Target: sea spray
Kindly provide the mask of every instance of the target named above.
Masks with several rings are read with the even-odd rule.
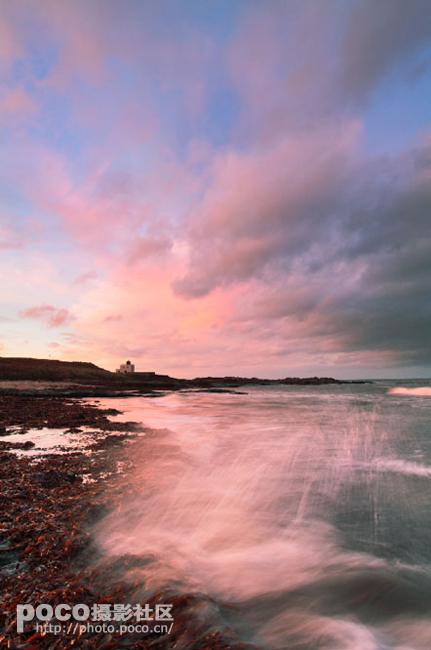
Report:
[[[400,395],[426,397],[431,397],[431,387],[425,386],[419,387],[393,387],[389,389],[388,393],[392,395]]]
[[[125,418],[141,421],[154,429],[131,446],[136,469],[123,478],[126,497],[121,505],[98,525],[98,540],[106,556],[113,559],[127,553],[147,559],[142,569],[143,596],[163,589],[173,594],[195,594],[198,601],[213,604],[197,607],[209,629],[232,629],[241,639],[268,648],[317,648],[351,650],[399,648],[405,636],[399,616],[411,632],[415,620],[428,615],[431,599],[431,581],[428,570],[431,542],[428,523],[430,484],[425,457],[419,466],[413,459],[418,449],[431,458],[425,424],[430,416],[426,406],[407,411],[380,386],[295,389],[250,389],[248,395],[174,394],[153,402],[132,400],[117,406],[126,409]],[[411,634],[409,649],[429,650],[431,639],[422,626],[417,635]]]

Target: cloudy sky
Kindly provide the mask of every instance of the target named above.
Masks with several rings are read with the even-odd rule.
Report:
[[[111,370],[129,357],[139,368],[181,376],[232,374],[269,376],[329,374],[340,377],[431,376],[431,2],[425,0],[0,0],[0,194],[0,355],[89,360]]]

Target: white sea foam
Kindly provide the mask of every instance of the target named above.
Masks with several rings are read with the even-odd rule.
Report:
[[[417,396],[421,397],[424,396],[431,396],[431,387],[427,386],[422,387],[411,388],[405,387],[396,387],[389,389],[388,394],[396,395]]]
[[[272,650],[291,647],[316,648],[327,650],[428,650],[421,636],[410,645],[399,646],[390,624],[398,621],[405,602],[420,600],[418,570],[388,560],[380,553],[373,554],[373,540],[380,551],[390,549],[394,537],[388,524],[395,524],[400,548],[412,541],[409,525],[423,517],[427,522],[428,500],[417,500],[417,494],[424,494],[428,481],[404,481],[400,473],[431,478],[431,466],[400,458],[399,442],[409,435],[403,400],[383,400],[377,388],[344,389],[339,400],[337,389],[311,389],[304,400],[303,389],[249,389],[249,395],[173,394],[153,401],[133,399],[109,405],[124,411],[123,419],[140,421],[154,429],[151,436],[137,438],[130,448],[136,469],[123,477],[127,499],[97,526],[96,537],[107,556],[140,555],[148,559],[141,579],[150,594],[167,585],[180,592],[209,595],[213,602],[229,606],[229,622],[241,638]],[[364,610],[381,608],[389,618],[383,633],[357,617],[356,603]],[[346,544],[342,532],[346,529],[362,543]],[[412,449],[421,448],[412,428],[410,433]],[[407,418],[417,418],[421,408],[407,410]]]
[[[421,477],[431,477],[431,466],[424,465],[409,461],[398,459],[376,459],[373,465],[379,470],[393,472]]]

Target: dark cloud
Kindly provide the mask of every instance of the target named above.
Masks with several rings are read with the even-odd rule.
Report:
[[[334,220],[344,212],[345,189],[351,164],[350,157],[350,143],[356,129],[354,125],[312,133],[306,138],[288,138],[271,151],[255,156],[233,156],[216,164],[212,186],[200,209],[188,225],[188,239],[191,249],[190,269],[186,276],[173,283],[175,293],[187,297],[198,297],[206,294],[216,287],[247,279],[260,273],[276,262],[288,268],[298,256],[307,252],[316,240],[330,237]]]
[[[373,285],[359,283],[352,295],[332,304],[330,312],[323,311],[320,315],[323,321],[330,329],[336,341],[342,342],[342,347],[351,351],[386,351],[391,352],[399,365],[428,365],[431,361],[431,335],[430,331],[431,305],[429,298],[431,285],[431,273],[429,270],[427,282],[404,283],[396,280]]]
[[[274,323],[284,320],[290,324],[285,338],[306,337],[315,349],[355,351],[385,351],[394,355],[399,363],[412,364],[429,363],[431,358],[431,187],[429,170],[423,163],[429,149],[426,142],[390,160],[359,161],[349,157],[347,151],[321,159],[321,165],[313,159],[313,151],[309,151],[308,168],[303,157],[297,174],[290,175],[290,183],[278,184],[273,173],[279,158],[257,164],[249,196],[242,196],[239,202],[223,192],[214,210],[202,214],[195,231],[190,231],[191,264],[187,275],[175,284],[175,290],[186,297],[198,297],[221,285],[258,282],[261,289],[246,305],[239,305],[234,320],[253,322],[255,327],[268,325],[274,333]],[[242,211],[231,219],[234,204]]]
[[[357,2],[350,13],[341,48],[342,71],[339,79],[340,87],[346,98],[354,102],[360,102],[366,99],[375,88],[380,80],[392,71],[394,65],[429,44],[431,36],[431,5],[429,0],[376,0],[368,0]]]
[[[346,3],[316,1],[308,11],[302,3],[280,3],[274,12],[255,11],[241,28],[230,55],[234,78],[245,100],[243,138],[254,134],[255,147],[243,156],[230,153],[214,164],[211,188],[188,223],[187,240],[190,252],[188,271],[173,283],[175,293],[189,299],[203,297],[219,286],[249,285],[256,294],[239,302],[232,323],[252,326],[262,340],[269,331],[278,341],[279,354],[287,354],[294,341],[307,340],[308,350],[336,352],[383,352],[400,364],[423,364],[431,362],[430,326],[431,264],[431,154],[428,139],[393,157],[361,158],[356,151],[361,114],[376,91],[403,77],[406,84],[417,82],[428,68],[422,55],[431,37],[431,6],[428,0],[363,0]]]

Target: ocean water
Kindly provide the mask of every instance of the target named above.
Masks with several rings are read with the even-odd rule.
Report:
[[[167,594],[198,594],[195,616],[201,630],[231,630],[238,639],[269,650],[431,650],[431,381],[415,382],[377,382],[373,384],[305,387],[247,387],[244,394],[181,392],[154,399],[106,400],[106,405],[125,411],[118,419],[139,421],[151,429],[131,446],[136,469],[123,478],[125,501],[99,524],[95,534],[108,559],[131,553],[148,560],[141,578],[149,595],[163,588]],[[184,639],[177,647],[194,647],[191,640]]]

